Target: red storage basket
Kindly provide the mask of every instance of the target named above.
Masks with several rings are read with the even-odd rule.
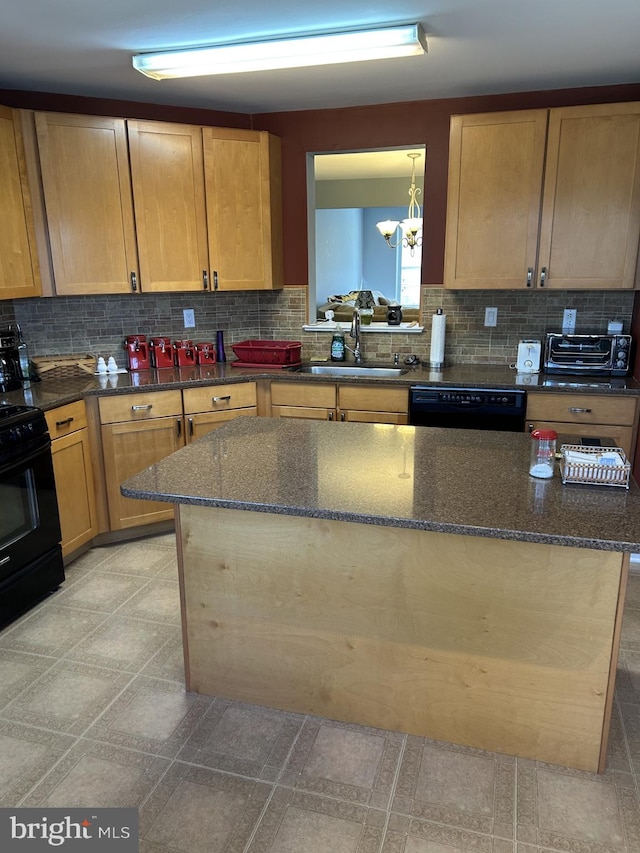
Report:
[[[279,366],[299,364],[301,360],[301,342],[294,341],[252,340],[248,340],[231,346],[238,360],[246,364],[255,364]]]

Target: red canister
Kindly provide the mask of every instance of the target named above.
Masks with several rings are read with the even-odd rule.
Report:
[[[124,347],[127,355],[128,369],[132,371],[150,369],[149,350],[145,335],[131,335],[126,337],[124,343]]]
[[[196,352],[192,340],[174,341],[174,355],[175,365],[180,367],[189,366],[194,366],[196,363]]]
[[[173,348],[169,337],[153,337],[150,342],[151,360],[153,368],[169,368],[174,366],[174,357]]]
[[[215,345],[211,342],[200,342],[196,344],[197,363],[200,365],[208,365],[216,363],[216,356]]]

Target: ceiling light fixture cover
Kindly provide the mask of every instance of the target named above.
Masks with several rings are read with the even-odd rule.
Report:
[[[132,59],[134,68],[147,76],[158,80],[185,77],[279,69],[418,55],[427,52],[425,33],[420,24],[408,25],[315,35],[239,44],[231,44],[133,55]]]

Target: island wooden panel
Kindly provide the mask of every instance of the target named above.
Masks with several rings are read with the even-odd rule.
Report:
[[[180,505],[180,567],[188,690],[385,728],[593,771],[600,767],[605,753],[627,558],[616,553],[298,517]]]

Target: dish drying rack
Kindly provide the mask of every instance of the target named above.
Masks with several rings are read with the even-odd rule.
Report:
[[[560,471],[563,484],[570,483],[615,486],[629,489],[631,466],[623,450],[617,447],[593,447],[571,444],[563,444],[561,450]],[[613,464],[599,461],[600,456],[613,454],[620,458],[620,464]],[[579,454],[580,460],[570,458],[569,453]]]

